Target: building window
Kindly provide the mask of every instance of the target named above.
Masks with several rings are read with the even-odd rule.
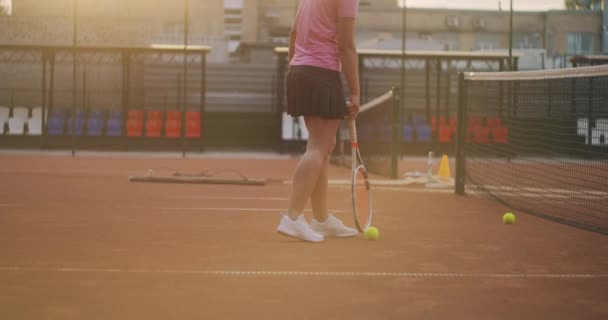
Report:
[[[524,33],[522,34],[514,34],[514,48],[525,50],[526,49],[541,49],[541,35],[537,33]]]
[[[590,54],[594,52],[594,33],[587,33],[581,32],[583,33],[568,33],[568,54],[574,55],[581,54]]]

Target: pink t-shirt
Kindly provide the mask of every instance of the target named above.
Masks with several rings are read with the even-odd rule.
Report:
[[[319,67],[339,71],[341,70],[338,48],[338,17],[351,18],[356,18],[358,11],[358,0],[301,0],[296,19],[296,26],[297,34],[295,44],[295,53],[291,61],[290,65],[305,65]]]

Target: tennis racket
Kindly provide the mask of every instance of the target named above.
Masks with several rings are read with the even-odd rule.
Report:
[[[358,141],[356,124],[354,119],[348,119],[349,132],[351,145],[352,177],[352,194],[353,212],[356,226],[359,231],[363,232],[370,227],[373,216],[371,190],[367,172],[360,151]],[[385,102],[393,97],[393,89],[383,95],[361,106],[358,112],[363,112]]]

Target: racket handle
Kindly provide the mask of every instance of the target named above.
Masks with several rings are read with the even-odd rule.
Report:
[[[348,120],[349,132],[351,144],[357,144],[357,131],[355,121],[354,119],[350,119]]]

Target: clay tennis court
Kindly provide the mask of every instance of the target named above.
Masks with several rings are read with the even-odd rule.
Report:
[[[374,189],[375,224],[382,232],[379,241],[367,241],[361,236],[349,239],[329,239],[319,244],[306,243],[282,236],[274,232],[282,210],[286,208],[289,185],[280,181],[288,180],[298,158],[265,154],[208,154],[201,156],[138,154],[80,154],[73,158],[67,153],[3,153],[0,158],[0,317],[4,319],[607,319],[608,237],[516,212],[517,220],[513,226],[501,223],[501,215],[509,209],[481,196],[455,196],[448,190],[431,190],[420,188],[378,188]],[[208,169],[227,174],[234,169],[250,177],[270,178],[267,186],[243,186],[129,183],[128,176],[145,173],[149,168],[195,172]],[[330,187],[330,208],[352,225],[350,190],[342,185]],[[346,179],[351,174],[347,168],[333,167],[329,178]]]

